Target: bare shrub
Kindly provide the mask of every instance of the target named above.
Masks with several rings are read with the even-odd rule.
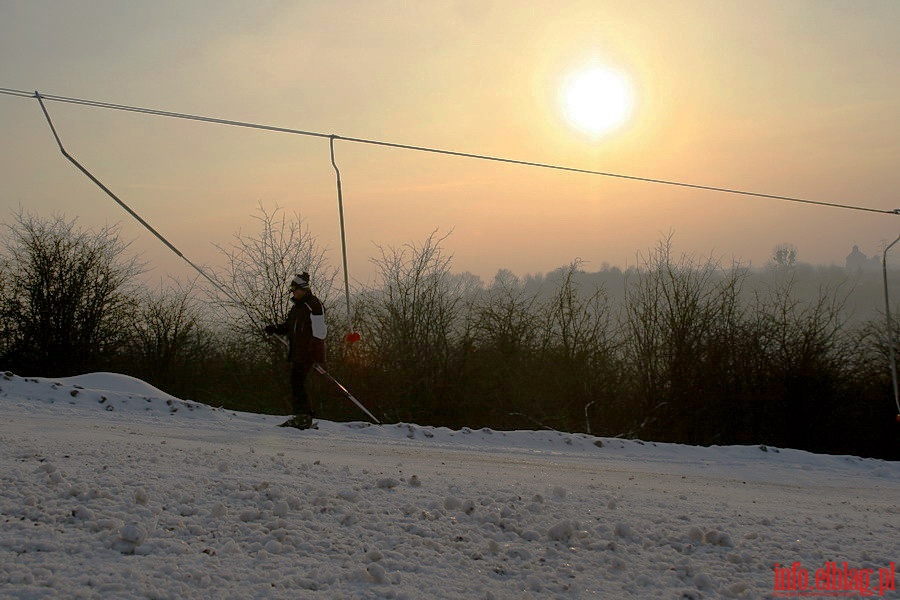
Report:
[[[76,220],[67,221],[62,215],[44,219],[20,211],[15,216],[14,223],[5,225],[3,243],[5,269],[0,310],[4,326],[4,362],[8,368],[50,376],[63,376],[103,368],[121,345],[132,305],[131,294],[133,279],[143,268],[136,257],[125,256],[129,244],[120,241],[118,227],[110,226],[94,232],[76,227]]]
[[[161,284],[158,289],[144,291],[138,298],[130,333],[122,351],[124,355],[120,362],[122,372],[138,376],[159,388],[179,397],[206,400],[212,383],[209,378],[200,376],[217,350],[216,338],[207,321],[209,312],[196,296],[195,281],[186,284],[173,280],[166,288]]]
[[[466,278],[453,275],[450,270],[452,257],[444,253],[441,244],[446,238],[432,232],[421,245],[407,244],[399,248],[379,248],[380,256],[373,260],[379,275],[379,286],[363,293],[357,304],[357,324],[363,332],[362,345],[374,377],[369,390],[378,397],[383,409],[401,418],[418,419],[431,422],[440,415],[454,420],[458,399],[453,385],[459,364],[455,359],[466,330],[465,300]]]
[[[621,370],[618,358],[620,344],[606,293],[602,287],[584,290],[580,281],[582,261],[576,259],[565,269],[559,271],[559,278],[554,295],[542,306],[543,331],[541,353],[546,363],[547,396],[558,394],[555,402],[547,403],[544,410],[549,412],[546,418],[567,429],[579,429],[582,421],[589,418],[588,408],[600,416],[608,428],[617,418],[615,403],[618,396]],[[586,430],[591,430],[589,419],[584,425]],[[548,282],[557,278],[548,276]]]
[[[737,266],[726,272],[712,259],[699,262],[687,256],[676,262],[671,258],[671,237],[660,243],[644,264],[645,269],[628,289],[624,308],[625,330],[625,361],[628,366],[634,407],[637,411],[636,433],[644,432],[660,439],[677,439],[696,443],[708,440],[711,429],[704,416],[712,397],[722,397],[721,380],[729,381],[728,371],[738,363],[733,344],[742,314],[738,304],[739,290],[746,272]]]
[[[512,427],[523,424],[520,414],[529,413],[534,414],[541,397],[539,386],[543,373],[532,368],[539,362],[538,355],[541,345],[541,316],[538,309],[539,301],[537,294],[526,291],[524,283],[508,270],[501,270],[496,275],[491,285],[477,296],[469,310],[473,320],[472,335],[472,359],[467,367],[468,393],[480,403],[480,410],[473,411],[470,419],[478,419],[472,423],[500,427]]]
[[[747,328],[749,346],[746,350],[756,383],[753,409],[750,420],[754,438],[769,442],[810,448],[815,446],[827,427],[828,411],[824,407],[838,403],[852,364],[848,359],[855,351],[849,335],[845,335],[842,311],[844,295],[830,288],[821,289],[817,298],[801,302],[793,292],[794,278],[789,276],[783,279],[766,295],[759,294]]]

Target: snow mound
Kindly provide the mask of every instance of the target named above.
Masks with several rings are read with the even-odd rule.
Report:
[[[61,411],[76,412],[95,410],[110,412],[125,412],[158,415],[173,415],[182,410],[182,416],[195,412],[206,413],[216,410],[207,405],[174,397],[137,378],[113,373],[93,373],[65,378],[21,377],[6,371],[0,380],[0,397],[10,401],[27,403],[37,410],[49,411],[57,414]]]
[[[168,400],[176,400],[178,399],[137,378],[121,374],[100,372],[65,378],[57,380],[61,385],[70,385],[75,388],[89,389],[96,392],[105,392],[124,395],[138,396]]]

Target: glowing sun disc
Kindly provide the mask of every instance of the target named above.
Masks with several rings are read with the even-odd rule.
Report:
[[[562,91],[562,99],[563,111],[567,120],[575,127],[591,135],[598,135],[614,130],[626,122],[632,113],[633,97],[630,84],[626,78],[616,71],[600,67],[593,67],[579,71],[568,78]]]

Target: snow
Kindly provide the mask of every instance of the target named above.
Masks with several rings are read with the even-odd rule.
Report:
[[[799,564],[812,575],[830,562],[872,572],[871,592],[896,597],[887,574],[900,553],[900,463],[754,446],[700,448],[543,431],[452,430],[407,424],[375,425],[321,421],[319,430],[300,431],[275,426],[285,417],[238,413],[175,398],[137,379],[103,372],[65,379],[25,378],[8,373],[0,379],[0,594],[4,598],[478,598],[773,598],[788,594],[775,589],[775,567]]]

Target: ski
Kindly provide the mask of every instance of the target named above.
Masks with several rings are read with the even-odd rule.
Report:
[[[315,371],[330,381],[345,397],[351,401],[360,409],[375,423],[380,425],[381,423],[362,403],[353,396],[347,388],[338,381],[319,364],[315,364],[313,368]]]

